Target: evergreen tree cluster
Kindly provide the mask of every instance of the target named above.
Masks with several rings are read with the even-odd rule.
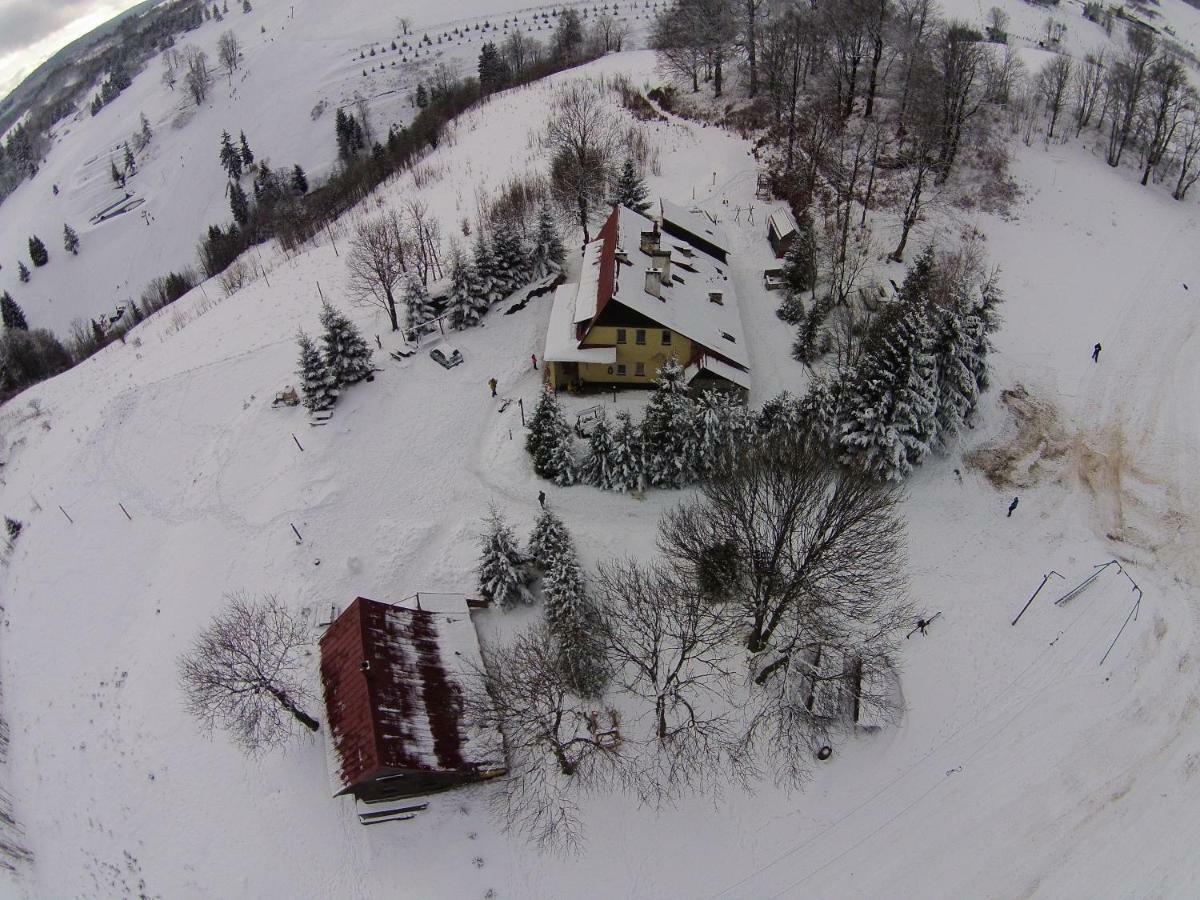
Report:
[[[520,549],[514,532],[496,509],[492,506],[484,533],[480,537],[481,553],[478,572],[480,594],[486,599],[499,605],[504,609],[509,609],[519,604],[531,605],[535,599],[530,587],[534,577],[529,565],[529,559]]]
[[[649,193],[644,181],[639,173],[636,162],[632,155],[627,155],[621,169],[612,185],[611,206],[623,206],[645,215],[650,208]]]
[[[342,109],[338,109],[335,118],[335,130],[339,159],[346,162],[360,155],[366,146],[366,137],[361,124],[352,113],[348,113]]]
[[[449,271],[451,288],[448,300],[450,327],[461,329],[478,324],[492,305],[532,282],[559,270],[565,257],[565,252],[552,215],[546,206],[540,211],[532,245],[528,245],[517,226],[507,218],[500,218],[494,223],[490,237],[481,230],[476,232],[470,260],[456,248]]]
[[[537,474],[565,487],[578,481],[613,491],[637,490],[647,485],[671,488],[685,487],[707,476],[754,436],[755,423],[740,400],[722,391],[707,391],[694,398],[685,383],[683,369],[675,359],[668,360],[659,371],[656,392],[651,396],[640,424],[635,424],[628,412],[618,412],[615,428],[602,418],[593,428],[582,460],[575,459],[573,433],[553,392],[545,391],[532,418],[526,444]]]
[[[895,301],[873,320],[857,364],[834,378],[817,379],[803,405],[815,433],[846,463],[882,480],[902,480],[934,450],[944,450],[964,426],[972,424],[981,393],[988,387],[988,357],[991,347],[990,335],[999,327],[998,307],[1001,298],[994,274],[977,289],[964,278],[941,268],[932,247],[927,248],[910,269]]]
[[[300,351],[298,374],[300,378],[304,405],[311,411],[327,410],[333,406],[342,388],[362,380],[371,374],[371,362],[372,352],[356,326],[342,313],[327,302],[322,305],[320,320],[323,330],[320,349],[305,332],[299,331],[297,339]]]

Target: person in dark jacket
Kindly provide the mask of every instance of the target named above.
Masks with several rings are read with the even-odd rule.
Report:
[[[1102,348],[1099,342],[1094,345],[1092,357],[1094,363],[1098,363],[1098,358],[1101,352]]]
[[[1008,508],[1007,517],[1010,517],[1017,507],[1019,502],[1019,497],[1014,497]]]

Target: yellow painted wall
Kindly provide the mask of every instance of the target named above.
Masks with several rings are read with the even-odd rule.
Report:
[[[666,329],[656,328],[646,328],[646,342],[644,346],[636,343],[637,328],[626,328],[626,344],[617,343],[617,327],[599,326],[592,329],[584,346],[616,346],[616,362],[610,375],[608,365],[586,363],[580,365],[580,377],[584,382],[643,384],[652,384],[661,365],[673,355],[685,366],[693,354],[692,342],[676,333],[671,332],[670,345],[662,344],[662,335]],[[637,362],[643,363],[645,375],[640,376],[635,375]],[[619,363],[626,365],[626,374],[622,376],[616,374]]]

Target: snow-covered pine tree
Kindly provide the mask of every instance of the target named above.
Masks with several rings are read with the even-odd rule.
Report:
[[[806,312],[804,304],[799,295],[788,290],[785,294],[776,311],[776,316],[786,323],[794,326],[798,325],[803,321]]]
[[[796,337],[792,347],[792,355],[798,361],[810,366],[828,351],[830,339],[825,327],[825,323],[833,307],[832,297],[828,295],[816,301],[797,325]]]
[[[579,474],[581,482],[592,485],[604,490],[613,490],[617,485],[615,468],[615,442],[606,417],[602,416],[596,423],[589,438],[588,448],[580,467]]]
[[[818,273],[818,248],[814,223],[811,210],[806,207],[797,220],[797,231],[785,257],[784,276],[788,289],[797,294],[815,289]]]
[[[495,265],[495,280],[502,286],[501,298],[507,296],[523,287],[529,282],[531,265],[529,255],[520,232],[509,220],[501,220],[495,227],[492,248]]]
[[[301,330],[297,336],[300,352],[298,374],[300,378],[304,404],[307,409],[314,412],[331,408],[336,401],[338,395],[336,378],[326,365],[320,353],[311,338]]]
[[[694,403],[695,427],[698,443],[698,475],[706,476],[718,470],[722,463],[733,457],[744,446],[749,428],[749,418],[744,404],[727,392],[718,390],[709,390],[702,393]]]
[[[531,262],[532,267],[530,279],[539,279],[560,270],[565,259],[565,250],[549,205],[543,205],[539,212],[536,240]]]
[[[6,290],[0,297],[0,318],[5,329],[12,329],[28,331],[28,325],[23,310]]]
[[[885,480],[902,480],[920,463],[930,451],[936,431],[935,372],[930,352],[931,330],[923,305],[915,300],[891,304],[874,322],[861,359],[845,388],[845,401],[840,440],[847,461],[869,474]]]
[[[935,390],[935,418],[937,426],[934,442],[935,449],[945,451],[964,426],[972,420],[978,401],[978,385],[970,365],[974,349],[972,337],[968,329],[969,297],[958,297],[946,305],[933,307],[930,312],[935,318],[931,349],[936,377]]]
[[[577,479],[576,466],[573,455],[573,435],[554,393],[548,389],[543,391],[530,423],[530,430],[526,440],[526,448],[532,459],[535,472],[540,476],[551,480],[560,487],[574,484]]]
[[[519,603],[532,604],[534,598],[529,589],[529,577],[526,558],[520,553],[515,535],[495,507],[491,507],[484,532],[480,537],[481,552],[478,573],[480,592],[485,599],[497,603],[504,609],[510,609]]]
[[[229,186],[229,200],[231,213],[238,226],[244,226],[249,222],[250,213],[248,197],[238,181],[230,181]]]
[[[141,126],[138,138],[138,141],[143,149],[148,146],[151,141],[153,133],[148,119],[143,111],[140,115],[140,122]]]
[[[544,580],[545,613],[548,626],[558,645],[559,666],[571,689],[581,697],[595,697],[602,693],[607,680],[606,657],[599,639],[600,629],[599,615],[587,595],[583,574],[573,544],[567,535],[567,546],[546,572]]]
[[[427,287],[415,274],[410,272],[405,277],[404,290],[406,306],[406,331],[414,340],[432,327],[429,323],[436,317],[437,313]]]
[[[806,394],[797,404],[797,413],[803,430],[819,443],[840,455],[841,451],[840,439],[842,431],[843,409],[849,377],[849,373],[839,378],[821,375],[813,379]]]
[[[299,164],[295,164],[293,168],[290,183],[291,188],[296,194],[301,195],[307,194],[309,187],[308,179],[304,170]]]
[[[237,181],[242,173],[242,164],[240,155],[234,147],[228,131],[223,131],[220,139],[219,160],[222,167],[231,181]]]
[[[662,487],[682,487],[695,481],[698,476],[699,446],[691,400],[684,379],[683,368],[673,356],[660,367],[656,380],[657,388],[647,405],[642,424],[642,436],[646,478],[651,485]]]
[[[636,490],[641,490],[645,484],[645,459],[640,426],[634,423],[629,412],[623,410],[616,413],[617,425],[613,432],[612,439],[613,446],[610,466],[610,489],[620,492]]]
[[[527,546],[527,558],[543,573],[547,572],[558,560],[561,555],[570,549],[570,537],[562,520],[551,509],[543,509],[540,514],[530,535]]]
[[[74,255],[78,255],[78,251],[80,244],[79,237],[73,228],[68,224],[64,224],[64,249]]]
[[[115,161],[110,158],[110,176],[113,183],[123,187],[125,183],[125,178],[115,165]]]
[[[623,206],[643,214],[649,211],[648,190],[637,168],[636,162],[632,155],[627,155],[620,171],[612,186],[612,195],[609,203],[614,206]]]
[[[41,267],[46,265],[49,259],[48,252],[42,240],[35,235],[29,238],[28,243],[28,247],[30,258],[35,267]]]
[[[473,251],[473,261],[470,269],[471,281],[469,294],[470,300],[466,318],[468,324],[476,324],[489,309],[494,291],[493,284],[493,276],[495,265],[491,247],[480,228],[476,234]]]
[[[27,266],[25,266],[24,262],[19,260],[18,263],[18,273],[19,281],[23,283],[28,283],[30,280],[30,271]]]
[[[244,130],[240,134],[239,158],[243,167],[248,169],[255,162],[255,157],[249,145]]]
[[[755,429],[760,436],[783,435],[798,435],[804,430],[804,421],[799,402],[788,391],[783,391],[763,404],[754,420]]]
[[[964,324],[970,338],[972,350],[966,363],[973,373],[977,387],[977,395],[982,395],[990,386],[988,359],[991,348],[990,336],[998,329],[1001,323],[998,308],[1003,298],[998,285],[998,272],[993,272],[981,286],[979,299],[966,317]]]
[[[126,172],[130,174],[136,174],[136,160],[128,142],[126,141],[123,148],[124,154],[124,163]]]
[[[333,376],[335,384],[339,387],[360,381],[372,373],[371,362],[372,352],[356,326],[341,312],[326,302],[322,306],[320,321],[324,329],[322,337],[323,360]]]
[[[450,290],[448,301],[448,316],[450,328],[461,331],[478,320],[472,321],[472,314],[476,312],[472,306],[471,290],[472,280],[470,265],[461,249],[456,244],[453,248],[449,272]]]

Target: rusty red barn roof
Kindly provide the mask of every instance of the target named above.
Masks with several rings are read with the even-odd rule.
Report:
[[[497,736],[476,733],[463,719],[464,682],[481,663],[477,636],[465,602],[460,610],[431,612],[396,606],[359,597],[333,622],[320,641],[321,671],[331,743],[336,756],[330,769],[339,794],[382,775],[397,772],[454,772],[471,775],[504,768]]]

